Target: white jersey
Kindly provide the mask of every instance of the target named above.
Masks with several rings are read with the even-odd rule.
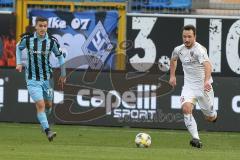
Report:
[[[175,47],[172,53],[172,58],[179,59],[181,60],[184,73],[184,87],[186,87],[192,89],[199,89],[203,90],[204,86],[205,71],[204,69],[203,62],[206,61],[210,61],[208,57],[206,48],[197,42],[196,41],[194,45],[192,48],[188,48],[183,44],[179,46]],[[213,81],[211,76],[210,81],[211,84]]]

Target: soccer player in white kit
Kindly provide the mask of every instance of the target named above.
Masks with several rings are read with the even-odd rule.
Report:
[[[193,107],[198,103],[207,121],[212,122],[216,122],[217,118],[217,113],[214,109],[213,104],[214,96],[214,92],[211,84],[213,81],[211,76],[212,68],[211,63],[208,57],[206,48],[197,42],[196,41],[196,28],[192,25],[187,25],[183,27],[182,36],[183,44],[174,48],[171,59],[170,64],[170,77],[169,84],[174,87],[176,86],[176,78],[175,73],[177,65],[177,61],[179,58],[182,63],[183,70],[184,74],[184,86],[182,87],[181,100],[182,109],[184,116],[184,121],[186,126],[192,137],[192,139],[189,144],[194,147],[201,148],[202,146],[199,136],[196,122],[192,114]]]

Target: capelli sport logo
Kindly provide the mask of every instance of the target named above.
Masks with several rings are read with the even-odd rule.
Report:
[[[66,96],[63,102],[54,107],[54,112],[55,116],[59,121],[67,123],[70,122],[87,122],[102,118],[106,116],[110,116],[118,120],[128,119],[135,120],[153,120],[157,110],[157,97],[170,93],[172,89],[168,82],[163,79],[164,75],[158,74],[141,73],[115,72],[102,72],[97,76],[98,73],[94,72],[86,72],[81,75],[77,72],[73,75],[74,72],[70,72],[68,76],[72,76],[77,75],[82,78],[75,78],[65,84],[64,89],[64,93]],[[83,61],[84,57],[79,57],[79,62]],[[96,80],[91,78],[96,76]],[[89,77],[92,81],[87,81]]]

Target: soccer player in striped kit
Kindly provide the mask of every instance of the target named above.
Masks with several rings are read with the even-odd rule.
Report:
[[[59,84],[60,82],[62,89],[66,79],[66,73],[64,65],[64,57],[59,45],[56,39],[52,36],[47,33],[48,25],[48,19],[41,17],[37,17],[36,20],[35,32],[31,34],[25,34],[21,39],[19,43],[17,43],[16,50],[16,70],[21,72],[23,67],[21,58],[22,56],[22,52],[25,48],[27,51],[27,63],[25,67],[25,76],[28,90],[31,97],[36,103],[37,113],[37,118],[40,123],[42,128],[45,132],[49,141],[52,141],[55,136],[56,138],[56,132],[51,131],[48,124],[47,115],[50,114],[52,107],[53,92],[53,88],[52,69],[49,60],[50,54],[53,52],[58,59],[61,67],[61,75],[59,79]]]

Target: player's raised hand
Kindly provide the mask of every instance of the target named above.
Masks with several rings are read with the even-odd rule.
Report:
[[[22,64],[18,64],[16,67],[16,69],[18,72],[22,72]]]
[[[171,76],[169,82],[169,84],[173,87],[177,86],[176,85],[176,77],[175,76]]]
[[[58,83],[58,84],[60,87],[62,91],[64,87],[64,85],[66,82],[66,77],[65,76],[63,77],[64,76],[60,76]]]

